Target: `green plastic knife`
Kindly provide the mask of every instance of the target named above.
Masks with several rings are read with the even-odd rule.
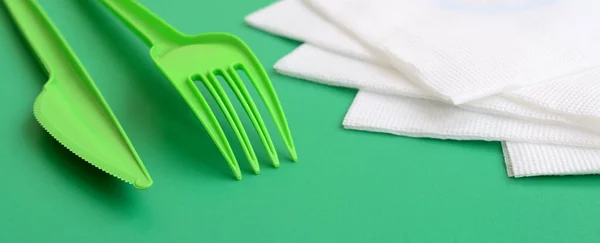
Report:
[[[18,27],[36,54],[49,77],[34,105],[34,116],[42,126],[46,130],[60,143],[68,149],[86,161],[109,174],[133,185],[139,189],[147,189],[152,185],[153,181],[137,153],[107,103],[82,65],[59,32],[35,0],[4,0],[5,4]]]

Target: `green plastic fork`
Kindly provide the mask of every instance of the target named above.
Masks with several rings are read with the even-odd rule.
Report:
[[[256,155],[238,116],[225,92],[219,83],[217,76],[222,76],[234,92],[251,120],[275,167],[279,167],[279,161],[275,148],[264,123],[242,80],[237,72],[244,71],[254,85],[274,120],[293,161],[297,160],[296,152],[288,125],[283,110],[269,78],[264,69],[256,57],[243,41],[233,35],[225,33],[211,33],[191,36],[185,35],[176,30],[136,1],[128,0],[102,0],[103,4],[146,44],[151,47],[151,55],[154,62],[175,87],[202,123],[225,158],[237,179],[242,178],[238,163],[222,129],[205,99],[198,90],[194,81],[202,81],[220,107],[241,144],[254,172],[258,174],[260,169]]]
[[[5,4],[20,31],[37,55],[49,78],[42,91],[36,99],[34,104],[33,111],[35,118],[50,135],[72,152],[96,167],[141,189],[148,189],[153,182],[148,172],[117,119],[88,74],[59,32],[35,0],[4,0]]]

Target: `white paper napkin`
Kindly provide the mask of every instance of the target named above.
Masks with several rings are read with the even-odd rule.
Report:
[[[556,136],[561,133],[576,140],[586,136],[587,132],[580,129],[570,129],[566,126],[550,126],[524,120],[465,111],[445,104],[437,103],[433,107],[429,107],[427,101],[400,97],[397,95],[405,95],[430,99],[408,82],[396,79],[395,72],[385,72],[386,69],[341,56],[335,55],[305,43],[293,52],[279,61],[275,66],[278,72],[292,76],[329,85],[361,89],[344,121],[344,126],[349,129],[365,130],[417,137],[431,137],[445,139],[462,139],[507,140],[511,142],[503,142],[503,147],[508,176],[515,177],[554,175],[594,174],[600,172],[600,149],[581,147],[553,145],[554,144],[574,144]],[[535,141],[546,142],[549,144],[536,144],[517,141]],[[452,117],[429,116],[432,114],[452,114]],[[410,112],[419,114],[416,118]],[[451,124],[461,124],[459,128]],[[376,96],[369,92],[377,92]],[[560,139],[564,142],[555,142]],[[425,105],[424,109],[419,107]]]
[[[600,2],[588,0],[470,1],[454,0],[303,0],[317,12],[366,46],[382,60],[388,62],[412,81],[430,87],[439,96],[456,104],[461,104],[498,93],[564,76],[600,65],[600,26]]]
[[[537,176],[560,175],[600,174],[600,149],[590,148],[552,145],[512,142],[503,142],[502,145],[508,175],[512,177],[524,177]]]
[[[593,174],[600,172],[600,148],[580,147],[583,143],[573,141],[596,140],[598,136],[585,133],[511,119],[467,111],[440,102],[397,96],[379,94],[360,90],[344,120],[344,128],[415,137],[425,137],[443,139],[503,141],[503,149],[508,176],[513,177],[522,177],[546,175],[560,175]],[[576,146],[553,145],[557,143],[571,144]]]
[[[574,125],[599,130],[600,116],[600,89],[600,68],[561,79],[556,79],[545,83],[524,88],[464,104],[465,108],[483,112],[498,113],[529,119],[535,119],[547,122]],[[347,35],[309,9],[304,3],[298,0],[285,0],[273,4],[248,16],[246,20],[248,24],[271,33],[309,43],[320,48],[353,58],[348,60],[368,62],[378,64],[367,69],[379,69],[378,72],[387,69],[386,73],[395,73],[391,68],[385,68],[386,64],[380,61],[365,48]],[[417,97],[424,96],[444,101],[432,91],[421,85],[410,82],[404,75],[400,74],[404,84],[411,84],[412,88],[409,93],[414,94],[415,90],[419,90]],[[333,55],[327,52],[321,52],[318,59]],[[363,80],[368,83],[372,80]]]
[[[462,140],[507,141],[512,141],[600,148],[600,136],[583,130],[572,129],[561,126],[540,124],[522,120],[468,111],[457,107],[439,102],[370,92],[366,91],[359,91],[343,123],[346,128],[390,133],[404,136]]]
[[[383,79],[374,79],[384,82],[370,82],[375,77],[387,76],[373,70],[387,68],[381,66],[369,65],[359,60],[342,57],[334,63],[336,55],[306,45],[294,52],[301,59],[295,58],[291,54],[276,65],[278,70],[296,76],[330,84],[383,91],[387,93],[409,94],[414,97],[420,97],[436,99],[436,96],[409,82],[405,82],[399,85],[393,83],[394,75],[398,74],[391,69],[387,82]],[[246,18],[250,24],[273,33],[301,40],[308,40],[312,43],[317,43],[324,47],[334,51],[365,60],[378,63],[368,51],[338,30],[320,19],[296,1],[289,0],[277,3]],[[594,173],[600,167],[596,161],[598,151],[594,149],[552,145],[514,142],[506,142],[504,146],[508,173],[512,176],[519,176]],[[547,137],[539,135],[547,132],[533,133],[523,136],[519,133],[512,133],[513,137],[508,139],[521,140],[541,139],[542,141],[559,140],[558,144],[573,144],[575,138],[582,138],[576,133],[572,133],[568,131],[583,131],[563,126],[571,140],[557,137],[554,129],[550,127],[547,134],[553,134]],[[533,107],[525,106],[525,110],[529,110],[533,120],[537,119],[547,121],[551,124],[569,124],[573,125],[571,120],[563,118],[564,113],[557,114],[540,111]],[[377,130],[383,127],[375,123],[381,121],[381,116],[365,116],[360,113],[353,113],[349,112],[346,121],[356,121],[353,114],[357,115],[363,123],[348,123],[348,127],[359,124],[365,128],[374,124]],[[523,104],[519,101],[515,102],[514,96],[496,97],[507,101],[503,103],[505,108],[498,111],[505,111],[507,107],[514,110],[523,108]],[[507,134],[502,132],[483,140],[492,140],[507,138]],[[445,138],[465,139],[457,135],[449,131]],[[587,142],[575,145],[596,146],[593,138]],[[359,95],[353,104],[361,104],[364,96]],[[325,69],[315,69],[310,64],[320,66],[325,63],[331,65],[324,65]],[[562,157],[547,157],[548,154],[562,154]],[[516,117],[522,117],[524,112],[517,112]],[[325,56],[311,55],[320,52]],[[357,72],[345,73],[349,70],[356,70]],[[572,157],[564,156],[574,152]],[[367,117],[378,118],[370,121]],[[318,70],[330,70],[330,72],[322,72]],[[536,138],[528,137],[533,134]],[[355,78],[345,79],[349,76]],[[396,125],[394,129],[399,130]]]
[[[335,86],[349,87],[378,93],[389,94],[433,100],[440,100],[433,94],[425,91],[407,80],[404,76],[393,69],[380,66],[340,55],[323,50],[310,44],[304,44],[276,63],[275,68],[278,72],[286,75]],[[461,105],[465,109],[490,114],[494,114],[532,121],[544,124],[556,124],[574,128],[596,128],[580,124],[571,120],[566,116],[544,111],[533,106],[525,104],[510,96],[498,95],[493,97],[487,98]]]

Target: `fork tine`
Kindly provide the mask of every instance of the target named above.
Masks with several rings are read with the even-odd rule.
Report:
[[[207,79],[199,75],[194,75],[196,76],[189,77],[187,81],[188,89],[181,89],[182,94],[189,94],[187,95],[183,95],[183,97],[192,109],[192,110],[204,126],[216,145],[223,155],[234,174],[239,181],[242,177],[240,168],[232,149],[228,142],[226,137],[219,123],[207,102],[199,91],[194,81],[198,79],[204,80]],[[194,97],[194,101],[189,99]]]
[[[269,112],[274,120],[293,161],[297,161],[297,155],[295,147],[285,115],[276,93],[266,72],[258,60],[255,57],[250,64],[250,69],[245,65],[239,63],[232,66],[237,70],[244,71],[257,90]]]
[[[223,73],[223,75],[230,86],[240,101],[256,130],[271,159],[273,166],[277,168],[280,165],[278,156],[276,150],[266,127],[259,112],[248,91],[243,82],[237,73],[234,64],[228,68],[227,73]]]
[[[202,81],[213,97],[221,109],[237,137],[244,151],[255,174],[260,174],[260,168],[257,157],[239,117],[236,112],[227,95],[220,84],[216,75],[220,75],[226,78],[224,72],[219,69],[214,69],[213,71],[208,73],[208,79],[202,79]]]

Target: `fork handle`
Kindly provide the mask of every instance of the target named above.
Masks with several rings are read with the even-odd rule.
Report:
[[[147,45],[150,47],[160,43],[164,44],[168,44],[176,42],[184,35],[178,31],[138,2],[134,0],[102,0],[101,2],[119,19]]]

